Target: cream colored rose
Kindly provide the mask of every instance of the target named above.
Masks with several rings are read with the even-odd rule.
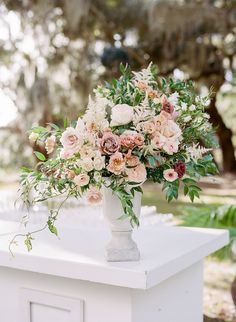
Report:
[[[112,126],[116,126],[123,125],[130,123],[133,119],[134,114],[133,107],[126,104],[118,104],[113,107],[111,113],[111,121],[110,125]]]
[[[91,158],[87,157],[84,158],[80,160],[79,159],[78,166],[80,166],[83,170],[84,171],[89,172],[93,170],[94,168],[93,160]]]

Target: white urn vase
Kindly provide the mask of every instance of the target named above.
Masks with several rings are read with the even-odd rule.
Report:
[[[110,188],[103,187],[103,213],[105,218],[109,225],[111,232],[111,239],[106,248],[106,257],[107,261],[111,262],[124,261],[138,261],[140,258],[140,253],[136,243],[132,238],[133,227],[130,223],[129,218],[121,219],[120,218],[124,213],[121,202],[117,196],[113,192]],[[134,213],[139,217],[141,208],[141,193],[136,191],[133,200],[132,199]]]

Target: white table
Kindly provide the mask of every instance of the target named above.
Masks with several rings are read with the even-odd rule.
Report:
[[[15,250],[15,257],[11,258],[8,251],[9,233],[17,230],[19,224],[14,222],[0,221],[0,313],[5,322],[202,322],[203,258],[228,243],[228,232],[223,230],[199,229],[176,227],[143,227],[134,233],[134,238],[138,243],[141,253],[141,261],[128,263],[107,263],[104,259],[104,249],[109,237],[109,232],[104,228],[84,229],[59,227],[61,241],[46,232],[40,234],[34,242],[32,252],[28,253],[21,243]]]

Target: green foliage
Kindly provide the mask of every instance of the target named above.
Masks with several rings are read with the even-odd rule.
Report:
[[[31,234],[29,232],[26,236],[25,241],[24,242],[26,246],[28,251],[31,251],[32,249],[32,241],[33,239]]]
[[[199,227],[212,228],[225,229],[229,230],[230,238],[230,244],[214,254],[216,256],[221,259],[227,257],[232,257],[232,253],[231,248],[233,242],[236,242],[236,205],[224,205],[219,207],[213,206],[205,206],[198,208],[190,206],[186,206],[181,208],[183,215],[182,220],[183,218],[183,225],[193,227]]]
[[[178,197],[179,185],[180,183],[178,179],[172,182],[165,181],[163,185],[163,190],[167,191],[166,192],[166,198],[168,202],[169,202],[174,199],[176,199],[177,201]]]
[[[142,188],[139,186],[135,186],[130,189],[130,190],[125,187],[124,185],[120,185],[111,181],[108,186],[112,189],[112,190],[118,197],[121,202],[121,203],[124,213],[119,219],[121,220],[127,218],[129,218],[132,226],[139,226],[139,220],[134,212],[133,205],[133,199],[136,191],[137,192],[142,193]],[[132,186],[132,182],[128,185]],[[133,183],[136,184],[138,183]]]
[[[34,153],[39,160],[42,161],[46,161],[46,159],[45,155],[40,152],[36,151],[34,151]]]

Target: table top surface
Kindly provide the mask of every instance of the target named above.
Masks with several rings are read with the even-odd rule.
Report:
[[[179,227],[152,226],[144,227],[134,231],[133,237],[137,243],[141,253],[141,260],[138,262],[128,262],[112,263],[106,262],[104,253],[105,247],[110,237],[109,231],[106,227],[92,228],[65,227],[61,226],[58,227],[60,239],[46,231],[38,234],[33,242],[33,250],[29,253],[25,247],[22,239],[18,239],[18,246],[14,247],[14,257],[11,256],[8,248],[9,242],[17,231],[19,231],[19,223],[15,222],[0,221],[0,266],[63,277],[132,288],[147,289],[163,281],[197,262],[206,256],[226,245],[229,239],[227,231],[223,230],[195,228]],[[37,226],[28,227],[29,230],[37,228]]]

